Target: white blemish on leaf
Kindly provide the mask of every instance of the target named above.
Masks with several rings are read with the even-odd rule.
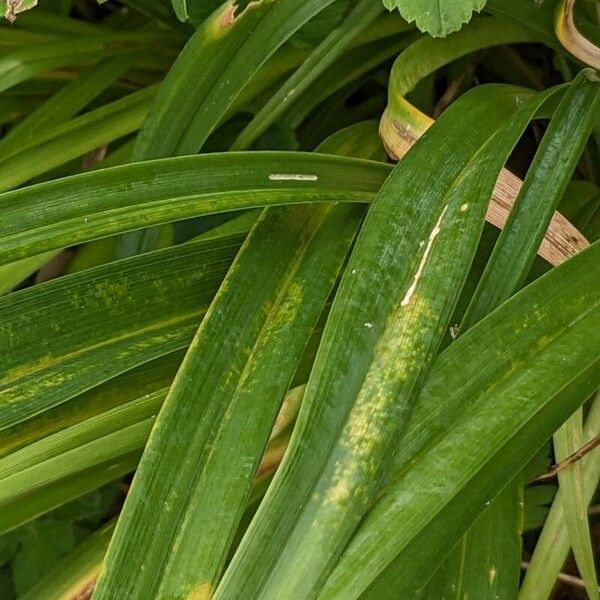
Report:
[[[468,203],[464,203],[460,208],[460,211],[463,212],[467,211],[469,207],[469,205]]]
[[[281,174],[270,174],[268,178],[272,181],[317,181],[319,176],[311,174],[287,174],[283,173]]]
[[[445,206],[429,236],[428,242],[422,257],[413,281],[401,303],[403,307],[408,305],[415,291],[422,274],[436,237],[440,233],[442,220],[447,210],[447,206]]]
[[[373,329],[374,327],[374,325],[373,324],[369,322],[365,322],[364,325],[367,329]]]

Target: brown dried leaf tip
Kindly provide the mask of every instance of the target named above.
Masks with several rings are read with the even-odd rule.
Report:
[[[11,23],[15,23],[17,11],[21,4],[21,0],[7,0],[6,4],[6,8],[5,17]]]
[[[221,27],[225,28],[233,24],[235,17],[237,9],[237,5],[234,4],[227,9],[224,13],[221,19]]]

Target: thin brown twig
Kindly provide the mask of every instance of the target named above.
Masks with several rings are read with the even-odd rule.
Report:
[[[599,446],[600,446],[600,434],[598,434],[583,446],[560,462],[555,465],[547,472],[534,479],[531,483],[538,483],[546,481],[555,477],[562,471],[571,465],[579,461],[587,454]]]
[[[462,86],[469,76],[470,77],[488,50],[483,50],[476,53],[468,62],[464,69],[457,78],[450,83],[444,93],[438,101],[434,110],[434,118],[437,118],[452,102],[458,94]]]
[[[560,572],[557,577],[557,580],[567,585],[578,588],[584,590],[586,589],[585,584],[582,579],[575,576],[570,575]],[[527,570],[531,564],[525,561],[521,561],[521,567],[523,570]]]

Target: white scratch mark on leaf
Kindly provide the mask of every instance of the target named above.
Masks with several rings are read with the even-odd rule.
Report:
[[[428,242],[422,257],[413,281],[401,303],[403,307],[408,305],[415,291],[424,269],[426,263],[429,257],[434,242],[441,229],[441,223],[448,207],[445,206],[429,236]]]
[[[308,174],[284,174],[270,174],[268,178],[272,181],[318,181],[318,175]]]

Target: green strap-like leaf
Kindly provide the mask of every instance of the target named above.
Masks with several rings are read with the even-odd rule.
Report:
[[[367,202],[371,200],[390,171],[389,165],[364,160],[294,152],[252,152],[203,155],[149,161],[87,173],[0,194],[0,209],[4,218],[0,221],[0,263],[4,264],[54,249],[152,225],[160,224],[200,215],[273,205],[330,201]]]
[[[457,33],[445,39],[434,39],[428,36],[421,37],[400,54],[394,63],[390,77],[389,95],[391,105],[396,98],[400,99],[413,90],[417,83],[443,66],[448,64],[457,59],[487,47],[505,44],[524,43],[537,41],[538,37],[523,25],[517,22],[487,16],[474,19],[469,25]]]
[[[202,24],[181,53],[163,83],[146,122],[138,137],[133,158],[139,160],[192,153],[199,150],[245,85],[269,57],[303,24],[334,0],[261,0],[249,3],[242,9],[235,0],[228,0]],[[203,64],[203,68],[198,71],[197,64]],[[190,80],[190,73],[196,73],[195,77]]]
[[[259,69],[280,46],[308,20],[334,1],[332,0],[264,0],[240,3],[236,0],[228,0],[206,19],[190,39],[165,78],[136,141],[131,160],[137,161],[169,156],[192,154],[199,151],[216,128],[230,107]],[[116,246],[116,255],[120,257],[132,255],[155,248],[159,234],[156,228],[121,236]],[[179,13],[183,15],[185,11],[185,1],[178,4]],[[202,64],[203,68],[198,72],[197,64]]]
[[[48,575],[43,578],[30,590],[22,596],[22,600],[66,600],[89,592],[93,585],[98,573],[102,559],[114,530],[114,520],[104,525],[64,558],[59,563]]]
[[[558,477],[567,528],[578,569],[585,583],[587,594],[591,600],[597,600],[600,596],[587,512],[588,503],[585,498],[584,485],[583,465],[579,460],[559,473]],[[579,409],[554,435],[554,444],[556,460],[560,462],[584,446],[583,418],[583,410]]]
[[[523,482],[518,475],[481,513],[467,532],[452,550],[424,588],[420,592],[419,598],[431,599],[461,600],[474,597],[484,599],[515,598],[519,588],[521,555],[522,551],[521,531],[523,515]]]
[[[187,244],[126,263],[113,263],[0,298],[0,345],[4,359],[0,376],[0,432],[5,430],[135,366],[186,346],[239,247],[240,236],[219,240]]]
[[[456,341],[440,358],[421,396],[413,415],[414,429],[402,441],[398,458],[400,471],[395,481],[374,508],[349,546],[328,582],[323,598],[357,598],[366,591],[364,598],[385,598],[385,590],[392,589],[402,597],[408,597],[424,583],[431,565],[440,560],[490,499],[519,471],[555,430],[599,384],[600,318],[600,296],[594,283],[600,275],[600,244],[596,244],[522,291]],[[534,347],[528,344],[530,334],[541,340]],[[484,350],[481,346],[484,340],[489,344]]]
[[[110,56],[130,54],[132,50],[143,48],[149,44],[166,40],[159,34],[149,35],[130,33],[107,32],[93,34],[41,44],[35,44],[5,55],[0,56],[0,91],[4,91],[16,85],[29,79],[42,72],[63,67],[89,64]]]
[[[78,441],[85,443],[112,431],[110,423],[119,421],[119,409],[143,397],[168,388],[184,356],[184,350],[178,350],[143,364],[111,379],[75,397],[74,401],[57,406],[11,428],[3,433],[0,448],[0,463],[4,465],[18,462],[28,467],[61,453],[77,447]],[[72,312],[72,323],[74,327],[80,327],[86,313]],[[48,446],[34,446],[39,442],[48,442]],[[124,418],[123,423],[128,424],[135,422]],[[152,415],[143,412],[145,418]]]
[[[493,310],[512,295],[523,283],[535,258],[537,249],[572,174],[596,118],[600,104],[599,86],[584,71],[571,86],[560,102],[528,173],[507,223],[498,240],[461,324],[460,331],[464,331]],[[460,584],[457,588],[455,597],[460,598],[462,594],[494,599],[498,594],[497,585],[506,585],[509,591],[502,595],[514,595],[518,588],[521,551],[520,544],[515,544],[513,532],[517,535],[522,517],[520,484],[518,477],[483,513],[455,552],[461,552],[466,555],[458,564]],[[493,565],[482,563],[482,558],[490,553]],[[489,579],[489,586],[482,586],[481,580]]]
[[[358,206],[350,213],[345,208],[307,206],[267,211],[251,233],[201,326],[170,391],[135,478],[107,558],[106,567],[95,594],[96,598],[166,598],[207,594],[221,570],[278,409],[311,332],[331,290],[362,213]],[[140,524],[155,521],[157,512],[161,513],[160,525],[141,529]]]
[[[571,85],[558,106],[528,172],[510,215],[491,256],[463,321],[462,327],[467,327],[501,304],[523,284],[535,258],[537,250],[557,206],[564,193],[593,127],[600,114],[600,83],[590,70],[583,70]]]
[[[186,21],[188,17],[187,6],[187,0],[172,0],[172,5],[174,10],[177,17],[180,21]]]
[[[147,113],[150,102],[156,91],[155,86],[151,86],[65,122],[36,132],[36,136],[21,140],[20,144],[6,147],[3,153],[0,145],[0,191],[10,190],[71,160],[94,150],[137,130],[141,125]]]
[[[418,379],[426,373],[464,280],[482,226],[485,210],[497,172],[482,178],[482,187],[471,191],[465,206],[465,190],[453,185],[471,172],[474,155],[517,107],[514,90],[498,87],[470,93],[436,125],[437,131],[418,144],[387,181],[370,210],[337,293],[307,389],[299,421],[285,460],[216,593],[219,600],[244,594],[266,598],[288,595],[298,598],[313,597],[365,511],[386,468],[386,461],[410,406]],[[479,110],[486,110],[487,120],[462,147],[463,152],[444,152],[444,144],[453,144],[465,124],[458,113],[480,122]],[[436,155],[445,157],[432,167],[430,143],[437,148]],[[422,156],[429,156],[425,170]]]
[[[547,600],[550,596],[560,571],[567,558],[571,544],[569,532],[565,526],[566,514],[566,507],[563,501],[563,491],[559,489],[553,502],[545,522],[526,573],[519,595],[519,600]],[[584,503],[588,506],[596,490],[600,479],[600,449],[596,449],[582,458],[583,467]],[[585,422],[584,437],[588,439],[596,435],[600,428],[600,396],[597,395],[591,406]]]
[[[3,505],[0,514],[0,532],[4,533],[12,530],[48,512],[120,478],[134,470],[141,454],[139,450],[135,450],[134,452],[119,456],[117,460],[96,464],[90,469],[76,472],[71,476],[49,485],[32,490],[25,494],[19,496],[13,501]]]
[[[103,526],[63,559],[49,574],[37,583],[34,587],[21,597],[22,600],[66,600],[88,592],[92,587],[100,569],[101,562],[114,530],[115,523],[112,521]]]
[[[249,490],[278,408],[337,276],[362,216],[361,208],[348,206],[309,206],[266,210],[243,247],[199,331],[174,382],[135,479],[131,497],[120,520],[114,544],[107,559],[107,574],[98,587],[99,597],[113,597],[126,588],[144,598],[208,594],[215,587],[238,526]],[[160,537],[150,528],[147,541],[131,545],[131,532],[165,505],[179,505],[164,519]],[[187,399],[200,381],[204,383],[197,405],[188,406]],[[245,317],[237,328],[231,325],[240,320],[239,314]],[[163,484],[155,484],[157,471]],[[327,147],[335,152],[335,142]],[[128,556],[128,569],[122,558]],[[181,442],[173,445],[174,437]]]
[[[531,30],[538,38],[550,47],[557,49],[561,49],[561,45],[558,41],[554,32],[554,5],[550,2],[539,2],[536,0],[488,0],[486,4],[486,10],[495,15],[504,17],[509,20],[517,22]]]
[[[382,11],[383,7],[373,0],[360,0],[337,28],[333,30],[321,44],[314,50],[310,56],[272,97],[268,101],[255,116],[251,122],[238,137],[232,147],[234,151],[248,148],[270,125],[276,122],[286,110],[290,103],[300,94],[329,66],[340,56],[358,34],[365,29]]]
[[[105,59],[94,66],[84,71],[79,78],[68,84],[37,109],[13,127],[9,131],[0,141],[0,160],[4,159],[18,148],[30,141],[37,138],[42,130],[55,126],[74,116],[91,101],[111,85],[130,68],[131,62],[126,56],[119,56]]]

